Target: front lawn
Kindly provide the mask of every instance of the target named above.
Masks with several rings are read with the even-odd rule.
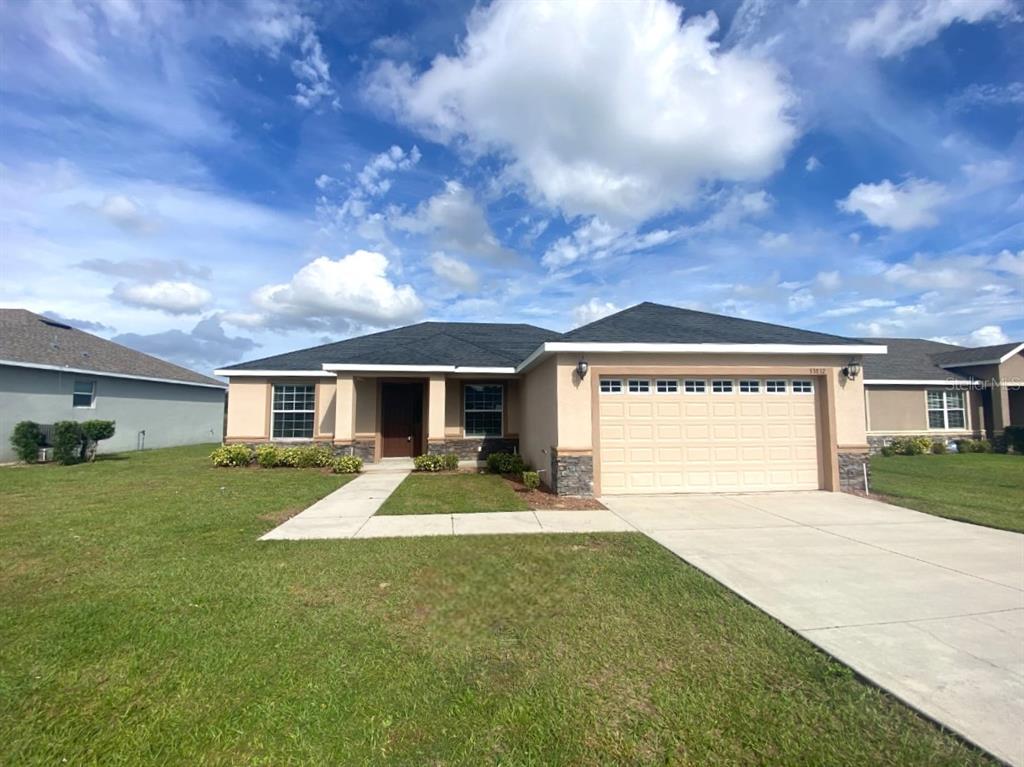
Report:
[[[499,475],[467,473],[423,474],[415,473],[405,479],[376,513],[380,515],[439,514],[528,510],[529,506],[516,494],[511,485]]]
[[[497,536],[339,541],[257,542],[280,518],[335,489],[345,479],[308,470],[213,469],[199,447],[126,454],[91,465],[0,469],[0,758],[0,764],[149,765],[325,765],[886,764],[971,765],[991,762],[875,689],[725,589],[639,534]]]
[[[871,460],[871,490],[894,503],[924,512],[952,519],[1018,532],[1024,532],[1024,456],[1000,454],[970,454],[958,454],[884,457],[875,455]]]

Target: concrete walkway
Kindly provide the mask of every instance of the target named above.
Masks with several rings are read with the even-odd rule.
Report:
[[[637,496],[603,499],[606,505],[641,531],[907,703],[1004,760],[1024,766],[1024,535],[947,520],[851,495],[813,492],[722,496]]]

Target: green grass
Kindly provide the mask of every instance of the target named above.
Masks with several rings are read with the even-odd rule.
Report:
[[[871,491],[887,496],[892,502],[920,511],[948,518],[1018,532],[1024,532],[1024,456],[1000,454],[969,454],[873,457],[871,461]]]
[[[528,506],[500,475],[459,473],[455,474],[412,474],[404,480],[378,511],[378,515],[434,514],[464,513],[527,510]]]
[[[955,765],[988,763],[982,757],[873,688],[755,609],[641,535],[524,536],[337,541],[257,542],[282,516],[333,490],[345,479],[312,471],[213,469],[202,447],[129,454],[89,466],[0,469],[0,733],[0,765],[310,765],[902,764]]]

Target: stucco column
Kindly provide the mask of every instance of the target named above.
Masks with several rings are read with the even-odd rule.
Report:
[[[354,432],[355,392],[353,375],[340,373],[337,376],[337,385],[335,405],[335,415],[334,442],[342,444],[352,444]]]
[[[1000,436],[1010,422],[1009,388],[999,380],[997,385],[993,387],[991,396],[992,408],[992,416],[993,436]]]
[[[443,445],[445,440],[446,402],[446,380],[443,374],[432,374],[429,379],[428,388],[428,427],[427,432],[428,444]]]

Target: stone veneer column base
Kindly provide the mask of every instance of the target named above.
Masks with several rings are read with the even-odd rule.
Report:
[[[357,439],[346,445],[334,445],[334,451],[336,455],[353,455],[360,458],[366,463],[373,463],[376,455],[376,444],[375,439]]]
[[[843,453],[838,453],[839,485],[841,492],[865,493],[869,490],[865,485],[865,471],[864,467],[867,463],[867,475],[870,483],[870,465],[868,452],[851,452]]]
[[[551,450],[551,489],[558,495],[593,497],[593,456],[589,454],[560,454],[554,446]]]

